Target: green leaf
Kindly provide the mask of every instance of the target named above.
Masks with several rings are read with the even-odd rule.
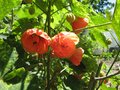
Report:
[[[78,66],[77,66],[70,64],[70,68],[72,68],[75,72],[79,74],[87,72],[96,72],[96,71],[98,67],[97,61],[96,61],[94,57],[91,57],[85,54],[84,55],[84,56],[80,65]]]
[[[96,29],[90,31],[90,32],[92,36],[94,36],[96,42],[97,40],[97,44],[98,42],[101,46],[106,47],[107,47],[108,44],[106,42],[106,38],[102,32],[99,30],[97,29],[95,30]]]
[[[65,0],[55,0],[55,7],[56,5],[57,9],[61,9],[68,4],[64,3],[67,1]]]
[[[20,5],[20,4],[22,0],[0,0],[0,12],[1,16],[0,14],[0,20],[4,18],[3,17],[7,14],[10,13],[11,10],[19,5]]]
[[[25,71],[26,70],[22,67],[23,68],[19,68],[12,71],[4,76],[4,80],[7,81],[12,79],[17,76],[22,77],[22,76]]]
[[[37,24],[38,25],[40,24],[38,23],[36,18],[30,18],[32,19],[26,18],[22,18],[20,19],[16,22],[17,26],[13,28],[16,28],[12,31],[16,33],[16,34],[20,32],[20,33],[25,31],[26,30],[30,28],[34,28]]]
[[[43,88],[45,87],[42,87],[44,83],[44,80],[42,78],[38,78],[37,74],[36,76],[33,77],[30,82],[27,88],[27,90],[45,90]],[[42,80],[41,81],[41,79],[42,79]]]
[[[39,9],[40,9],[45,13],[46,13],[48,5],[46,0],[35,0],[36,7],[37,5]]]
[[[100,13],[99,13],[95,15],[91,15],[90,18],[90,25],[96,25],[105,23],[109,22],[109,19],[104,16]],[[102,29],[106,28],[106,26],[100,26],[102,27],[98,27]]]
[[[101,46],[106,47],[107,47],[106,38],[103,33],[104,32],[111,27],[109,26],[111,25],[103,25],[105,26],[95,27],[87,30],[90,30],[90,33],[91,37],[94,37],[94,40],[98,42],[96,43],[99,43]],[[101,14],[98,13],[98,14],[90,16],[90,19],[89,26],[95,26],[104,24],[110,22],[110,20],[109,19],[105,17]]]
[[[84,17],[88,16],[88,11],[87,13],[88,7],[87,5],[83,5],[82,3],[77,1],[78,0],[73,0],[73,2],[71,6],[71,9],[73,13],[77,16],[81,16]]]
[[[120,40],[120,11],[119,13],[120,7],[120,0],[117,0],[117,2],[114,15],[112,22],[112,25],[115,32],[119,40]]]
[[[24,85],[23,89],[20,88],[22,88],[21,83],[10,85],[12,86],[9,86],[8,90],[27,90],[27,89],[29,82],[25,82]]]
[[[100,88],[100,90],[116,90],[116,88],[111,87],[107,87],[107,85],[103,84],[102,85]]]
[[[65,81],[65,85],[71,88],[71,90],[84,90],[84,81],[78,79],[74,76],[73,75],[69,75]]]
[[[14,13],[19,19],[26,18],[34,18],[43,13],[37,6],[33,5],[29,4],[31,5],[22,5],[21,8],[19,8],[14,11]],[[33,12],[35,13],[31,15],[29,10],[31,7],[35,10]]]
[[[95,59],[96,58],[89,57],[88,55],[84,55],[82,62],[83,63],[85,67],[85,71],[89,72],[93,72],[94,71],[95,73],[98,67],[97,62]]]
[[[6,43],[8,41],[4,42],[5,40],[4,41],[0,40],[0,52],[1,50],[0,55],[0,71],[2,72],[0,72],[2,75],[6,73],[12,68],[14,63],[17,61],[18,57],[18,56],[17,52],[15,48],[11,47]],[[8,42],[11,43],[12,43],[12,42]],[[9,39],[10,39],[10,38],[9,37]],[[14,43],[15,42],[13,42],[13,43]],[[4,47],[3,48],[3,46],[4,46]]]
[[[64,25],[68,30],[72,31],[72,27],[68,21],[65,21]]]
[[[8,85],[4,82],[1,80],[0,81],[0,90],[8,90]]]
[[[4,74],[10,70],[10,69],[17,60],[18,59],[18,55],[16,49],[14,47],[13,50],[12,50],[8,59],[8,61],[6,65],[4,70]]]

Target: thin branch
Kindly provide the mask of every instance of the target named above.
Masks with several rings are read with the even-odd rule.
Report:
[[[48,17],[47,16],[45,23],[44,31],[45,29],[46,31],[47,25]]]
[[[116,56],[109,69],[107,73],[106,72],[106,77],[108,75],[114,64],[117,60],[118,57],[120,53],[120,50],[119,50]],[[103,81],[104,80],[102,80],[96,89],[97,90],[98,90],[101,85],[102,85]]]
[[[50,32],[51,26],[50,28],[51,16],[51,0],[49,0],[48,13],[47,14],[48,26],[48,34],[50,37]]]
[[[112,23],[113,22],[109,22],[105,23],[92,26],[84,27],[86,28],[80,28],[73,31],[79,31],[87,29],[99,27],[108,25]]]
[[[119,50],[115,58],[108,71],[106,74],[106,77],[108,75],[115,62],[116,62],[118,57],[120,53],[120,50]]]
[[[98,77],[100,73],[103,63],[104,62],[100,62],[100,63],[97,70],[95,77]],[[97,80],[94,80],[93,85],[91,90],[94,90],[97,83]]]
[[[101,77],[96,77],[93,79],[98,80],[102,80],[113,77],[114,76],[120,74],[120,71],[117,72],[112,74],[111,74],[107,76]]]

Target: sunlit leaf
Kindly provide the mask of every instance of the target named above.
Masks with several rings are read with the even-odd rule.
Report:
[[[120,39],[120,11],[119,13],[120,7],[120,0],[117,0],[117,2],[114,15],[112,22],[112,25],[115,32],[118,37],[119,41]]]
[[[5,75],[4,80],[7,81],[11,79],[12,79],[17,76],[21,77],[25,71],[25,69],[23,68],[20,68],[16,69]]]
[[[89,15],[87,11],[88,7],[87,5],[83,5],[82,3],[77,1],[78,0],[73,0],[73,3],[71,7],[72,12],[77,16],[85,17]]]
[[[1,80],[0,81],[0,89],[3,90],[8,90],[8,85],[4,82]]]
[[[22,0],[0,0],[0,14],[1,12],[0,19],[2,19],[6,14],[10,13],[11,10],[16,7],[19,6]]]

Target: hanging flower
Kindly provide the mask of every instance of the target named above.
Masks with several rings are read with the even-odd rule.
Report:
[[[78,29],[83,28],[87,26],[89,21],[88,22],[88,18],[76,17],[76,20],[71,23],[73,30],[76,34],[80,33],[82,30],[77,31],[76,29]]]
[[[32,53],[36,53],[43,54],[47,52],[48,51],[48,47],[50,44],[51,40],[49,36],[48,37],[47,33],[43,32],[42,30],[34,29],[29,29],[23,33],[21,38],[21,42],[23,46],[23,47],[25,50],[26,51]]]
[[[77,48],[72,56],[69,58],[72,63],[76,66],[80,65],[80,63],[82,60],[82,58],[84,51],[82,48]]]
[[[64,36],[71,39],[71,41],[72,39],[75,44],[76,46],[80,40],[79,39],[79,38],[75,33],[71,32],[62,32],[60,33],[62,37],[62,34]]]
[[[77,44],[79,40],[79,39],[76,34],[75,34],[71,32],[62,32],[58,34],[53,37],[52,40],[51,46],[55,56],[59,57],[60,58],[68,58],[74,53],[76,46],[75,48],[75,44]],[[75,39],[76,37],[76,41]]]

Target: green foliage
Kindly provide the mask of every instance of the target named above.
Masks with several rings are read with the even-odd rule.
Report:
[[[1,80],[0,81],[0,89],[3,90],[8,90],[8,85],[4,82]]]
[[[84,55],[83,60],[84,61],[82,61],[86,69],[85,71],[88,72],[92,72],[93,70],[95,73],[98,67],[97,62],[95,59],[95,58],[87,56],[88,55]]]
[[[119,34],[120,32],[119,28],[120,30],[120,11],[119,13],[120,7],[120,0],[117,0],[116,6],[113,19],[112,21],[112,25],[114,30],[115,31],[117,36],[118,36],[119,40],[120,40],[120,34]]]
[[[85,85],[84,81],[78,79],[74,76],[73,75],[69,75],[65,81],[65,85],[70,87],[71,89],[72,90],[84,90],[85,86]]]
[[[16,77],[17,76],[21,78],[23,74],[25,71],[25,69],[23,68],[19,68],[17,69],[16,69],[6,74],[3,78],[5,81],[8,81]]]
[[[10,48],[10,46],[6,43],[2,41],[1,42],[3,43],[0,44],[1,46],[0,50],[1,48],[0,58],[0,62],[1,66],[0,64],[1,68],[1,72],[2,70],[1,74],[4,74],[9,71],[17,59],[17,55],[18,56],[15,48]],[[3,46],[5,47],[2,47]]]
[[[11,12],[10,11],[14,8],[17,7],[21,4],[21,0],[13,0],[15,1],[11,0],[13,1],[9,0],[3,0],[5,1],[1,0],[0,1],[0,11],[1,15],[0,16],[0,20],[4,18],[3,17],[7,14]]]
[[[48,58],[50,58],[50,65],[49,69],[50,77],[50,88],[54,90],[84,90],[89,87],[88,86],[89,81],[91,72],[96,72],[98,68],[97,59],[97,57],[93,53],[95,49],[99,47],[103,47],[107,48],[109,44],[106,44],[106,39],[103,33],[105,31],[112,28],[114,29],[119,39],[120,39],[119,31],[120,27],[120,15],[119,11],[120,7],[120,1],[118,0],[117,1],[117,5],[115,11],[114,17],[113,17],[112,21],[110,20],[111,16],[107,17],[104,13],[104,15],[100,13],[96,13],[90,4],[89,5],[90,1],[82,0],[82,2],[75,0],[35,0],[30,4],[24,4],[23,5],[22,0],[0,0],[0,14],[1,12],[0,19],[0,79],[1,77],[0,84],[0,90],[43,90],[46,88],[47,84],[48,63]],[[73,65],[69,60],[70,59],[64,59],[48,57],[51,52],[49,52],[43,55],[31,54],[25,51],[22,46],[21,43],[21,37],[22,33],[28,29],[33,28],[38,28],[45,31],[47,34],[49,27],[48,29],[49,24],[47,23],[50,23],[50,33],[51,37],[52,37],[62,31],[69,31],[73,32],[71,24],[66,20],[66,15],[70,12],[71,12],[76,16],[82,17],[86,17],[89,19],[89,23],[87,29],[84,29],[82,33],[78,34],[80,41],[78,45],[76,46],[77,48],[81,47],[84,49],[84,53],[83,58],[80,65],[78,66]],[[107,90],[115,90],[115,88],[109,87],[103,84],[100,89]],[[83,78],[77,78],[73,75],[75,74],[80,75],[84,75]],[[49,5],[51,1],[51,10],[49,13]],[[105,24],[109,22],[113,23],[108,25]],[[52,20],[48,20],[49,15],[50,13],[50,19]],[[104,57],[108,55],[108,52],[107,55],[105,53]],[[116,79],[114,77],[113,81],[118,79]]]
[[[72,2],[71,11],[77,16],[86,17],[90,14],[86,11],[88,11],[88,5],[85,5],[75,0],[73,0]]]
[[[96,72],[96,71],[98,67],[96,59],[95,61],[96,58],[88,56],[89,55],[84,55],[84,56],[80,65],[78,66],[70,65],[70,66],[75,72],[79,74],[87,72],[87,73],[92,72]]]
[[[105,90],[117,90],[115,88],[109,87],[108,87],[104,84],[103,84],[100,89]]]

